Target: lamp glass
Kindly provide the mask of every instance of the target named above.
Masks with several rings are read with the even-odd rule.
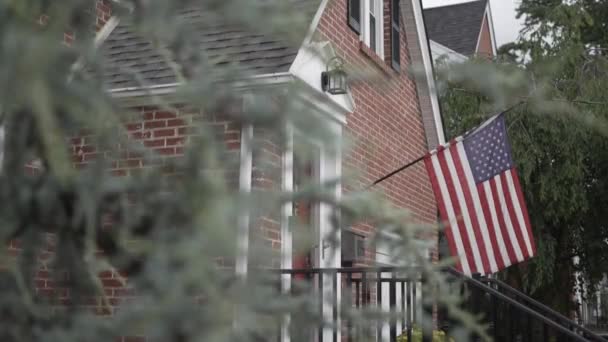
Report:
[[[338,94],[346,94],[346,75],[344,71],[339,69],[329,71],[329,83],[328,92],[335,95]]]
[[[329,61],[327,67],[327,71],[322,73],[322,82],[323,90],[328,92],[333,95],[340,94],[346,94],[347,92],[346,85],[347,87],[347,77],[346,73],[342,68],[344,62],[340,57],[335,57]]]

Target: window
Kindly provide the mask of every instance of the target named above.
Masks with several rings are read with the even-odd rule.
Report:
[[[382,58],[384,58],[383,53],[383,14],[383,0],[365,0],[364,13],[366,13],[363,29],[363,41],[368,46]]]
[[[395,70],[400,71],[400,15],[399,0],[391,0],[391,65]]]
[[[360,34],[361,30],[361,5],[360,0],[348,0],[348,23],[351,28],[356,32]]]
[[[369,43],[368,45],[372,50],[377,51],[377,25],[378,20],[376,18],[378,13],[376,3],[379,0],[369,0],[369,4],[368,8],[369,14]]]
[[[348,0],[348,23],[351,28],[360,35],[362,41],[382,58],[384,58],[383,35],[383,4],[384,0]]]

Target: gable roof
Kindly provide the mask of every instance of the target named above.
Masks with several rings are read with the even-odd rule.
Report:
[[[428,35],[430,39],[453,50],[466,56],[472,55],[476,52],[477,44],[487,6],[487,0],[480,0],[459,4],[425,9],[424,14]]]
[[[300,47],[263,33],[237,27],[214,19],[200,9],[188,9],[180,12],[180,17],[195,36],[199,51],[203,52],[210,62],[216,65],[231,65],[255,75],[270,74],[288,71],[295,58]],[[101,46],[101,50],[105,59],[104,79],[107,89],[115,89],[133,87],[141,87],[143,82],[146,86],[154,86],[170,84],[177,82],[172,69],[160,50],[149,41],[136,34],[131,24],[123,20],[110,33]],[[291,0],[314,14],[320,0]]]

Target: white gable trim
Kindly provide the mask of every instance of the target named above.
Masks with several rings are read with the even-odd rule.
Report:
[[[492,45],[493,53],[496,57],[497,53],[497,46],[494,28],[493,18],[491,8],[490,2],[488,0],[488,3],[486,13],[486,17],[488,20],[488,24],[490,32],[490,37]]]
[[[330,0],[322,0],[320,5],[316,12],[311,24],[306,35],[304,40],[303,45],[306,45],[313,41],[312,40],[319,24],[320,20],[329,1]]]
[[[113,30],[117,27],[120,21],[118,17],[114,16],[112,16],[97,33],[94,39],[94,44],[95,48],[99,48],[103,43],[109,36]]]
[[[478,51],[484,26],[487,22],[489,28],[489,32],[492,49],[493,55],[495,56],[497,52],[493,23],[491,15],[491,10],[489,1],[488,0],[484,13],[481,26],[479,33],[475,50],[475,54]]]
[[[336,55],[335,51],[330,42],[325,41],[323,42],[315,42],[303,45],[298,52],[293,64],[289,70],[290,74],[296,79],[307,85],[310,89],[309,94],[320,104],[328,109],[333,108],[332,112],[334,112],[337,120],[343,123],[346,123],[345,115],[354,111],[355,107],[354,101],[350,89],[343,95],[332,95],[323,91],[321,87],[321,73],[326,70],[326,65],[329,60]]]

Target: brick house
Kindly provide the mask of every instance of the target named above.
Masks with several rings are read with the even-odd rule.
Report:
[[[474,56],[490,58],[496,56],[497,49],[490,3],[486,0],[478,0],[457,4],[424,9],[424,15],[434,61],[442,56],[446,56],[453,61],[463,61],[467,58]]]
[[[421,3],[417,0],[321,0],[306,0],[313,7],[308,34],[300,46],[293,46],[256,32],[248,32],[222,25],[210,27],[205,24],[205,16],[197,10],[183,11],[184,20],[192,24],[204,50],[212,55],[231,58],[223,61],[244,69],[247,77],[235,83],[235,89],[244,95],[234,110],[249,105],[246,94],[270,87],[279,87],[296,82],[303,84],[298,100],[324,114],[328,128],[336,136],[336,146],[348,137],[355,141],[353,148],[343,155],[328,153],[332,147],[320,146],[315,161],[307,171],[291,168],[298,157],[289,146],[282,146],[276,139],[257,127],[239,123],[220,113],[205,117],[225,143],[227,153],[238,163],[238,167],[228,172],[227,181],[239,191],[246,192],[272,187],[286,191],[296,189],[302,173],[319,181],[333,179],[350,170],[356,173],[354,181],[335,187],[335,197],[359,190],[404,164],[417,158],[445,140],[432,78],[431,56],[424,26]],[[110,66],[104,74],[108,94],[138,115],[124,122],[131,136],[165,158],[181,158],[192,134],[190,127],[201,115],[174,97],[179,84],[168,64],[163,62],[154,46],[133,33],[127,19],[114,17],[110,3],[98,0],[96,24],[99,44]],[[340,249],[331,258],[319,248],[314,248],[306,255],[293,255],[293,237],[288,225],[294,216],[315,226],[316,246],[323,246],[330,227],[329,208],[324,204],[304,206],[295,204],[276,215],[263,213],[256,216],[241,214],[238,221],[243,246],[247,246],[252,231],[263,238],[281,256],[274,266],[286,269],[302,267],[338,267],[360,265],[390,265],[390,259],[381,246],[366,246],[363,254],[344,261]],[[431,224],[437,223],[437,210],[433,194],[423,165],[419,164],[375,186],[394,206],[410,211],[417,222]],[[332,95],[322,88],[321,75],[330,60],[337,56],[342,58],[346,64],[372,73],[376,81],[366,80],[351,83],[345,94]],[[100,155],[85,134],[71,139],[75,167],[84,168]],[[112,164],[112,173],[119,178],[147,167],[139,156],[127,153]],[[100,276],[109,299],[119,307],[122,298],[133,295],[109,272],[102,272]],[[358,223],[344,230],[356,239],[370,240],[376,232],[370,223]],[[59,291],[48,277],[44,264],[36,279],[40,291]],[[243,252],[234,258],[236,273],[246,274],[248,270],[247,254]],[[177,111],[158,108],[152,98],[157,96],[175,103]],[[423,65],[425,72],[421,75],[411,76],[407,69],[414,64]],[[141,77],[137,81],[127,72],[129,68]],[[263,142],[261,149],[253,149],[254,141]],[[264,167],[267,160],[274,167],[270,171]],[[75,38],[67,34],[64,40],[69,43]],[[377,78],[388,87],[378,87]],[[101,314],[113,314],[97,308]],[[434,248],[429,255],[436,258]],[[11,247],[18,252],[19,245]]]
[[[340,1],[322,1],[316,5],[308,34],[301,47],[293,47],[256,33],[237,31],[233,28],[211,29],[201,24],[204,17],[195,10],[184,13],[184,17],[191,20],[201,38],[201,49],[210,49],[219,56],[230,51],[230,63],[235,63],[251,72],[250,90],[260,86],[275,86],[300,81],[307,85],[306,103],[317,107],[327,114],[327,123],[338,136],[351,136],[356,146],[339,160],[326,160],[323,151],[319,151],[318,178],[328,179],[341,174],[344,169],[354,169],[359,173],[355,182],[335,192],[342,193],[362,188],[408,161],[415,159],[443,140],[441,124],[436,107],[428,104],[435,100],[424,80],[418,80],[407,74],[407,68],[415,62],[428,63],[429,56],[423,30],[420,5],[417,1]],[[179,118],[186,113],[170,113],[154,110],[148,95],[167,95],[175,91],[177,85],[169,66],[158,62],[159,53],[129,30],[129,24],[112,20],[101,30],[103,37],[102,48],[112,67],[105,74],[109,92],[128,106],[141,108],[142,118],[127,125],[135,138],[142,139],[145,145],[167,155],[179,155],[187,138],[187,121]],[[395,205],[410,210],[418,221],[436,223],[436,210],[433,197],[422,164],[407,172],[397,175],[378,186]],[[218,118],[229,149],[240,155],[239,186],[242,191],[263,187],[265,182],[280,183],[278,179],[266,179],[256,173],[256,159],[247,145],[256,135],[256,127],[244,127]],[[371,81],[353,83],[346,94],[332,95],[322,90],[320,77],[329,59],[339,55],[350,65],[371,71],[389,85],[384,92]],[[285,247],[282,239],[286,234],[286,216],[265,227],[267,237],[277,249]],[[287,181],[282,186],[288,190],[293,187],[293,171],[282,168],[280,178]],[[139,74],[147,84],[144,88],[122,71],[128,67]],[[352,231],[363,236],[373,234],[374,227],[357,224]],[[117,175],[127,174],[141,165],[134,161],[126,161],[128,167],[115,169]],[[283,161],[294,158],[289,151],[273,152]],[[363,262],[372,263],[377,257],[370,251]],[[283,267],[289,266],[289,260],[283,260]],[[319,221],[321,233],[325,223]],[[422,103],[427,104],[426,110],[421,110]],[[83,163],[88,158],[84,152]]]

